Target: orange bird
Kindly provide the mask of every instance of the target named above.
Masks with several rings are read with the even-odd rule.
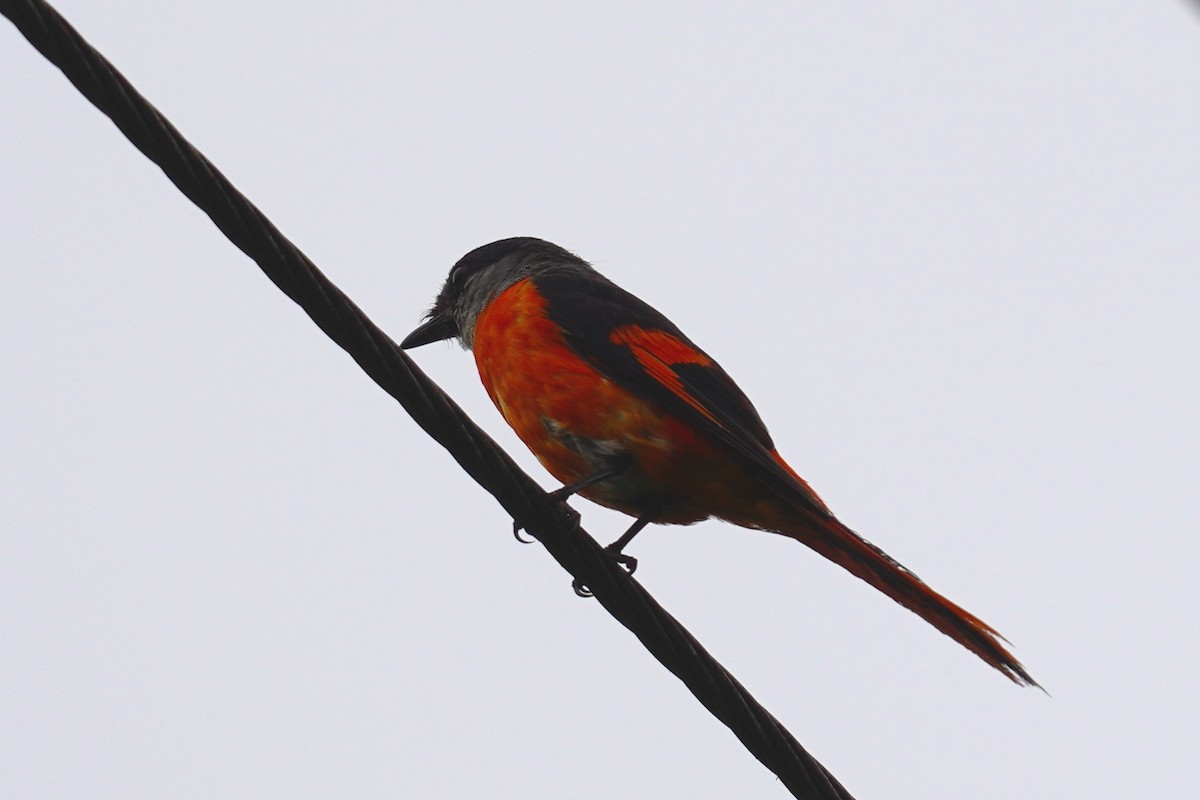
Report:
[[[637,562],[620,552],[648,523],[689,524],[712,517],[796,539],[905,606],[1020,685],[1038,685],[988,625],[930,588],[910,571],[840,522],[806,482],[781,458],[754,406],[725,371],[659,312],[602,276],[583,260],[555,244],[521,236],[494,242],[471,251],[454,265],[426,321],[400,344],[404,349],[454,337],[473,351],[482,383],[502,415],[547,470],[564,485],[555,496],[576,494],[634,517],[636,522],[607,550],[632,569]]]

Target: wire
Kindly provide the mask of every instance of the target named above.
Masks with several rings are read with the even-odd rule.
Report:
[[[103,113],[196,205],[294,301],[434,438],[580,583],[668,669],[798,798],[847,800],[852,797],[765,708],[579,526],[577,513],[551,498],[443,393],[390,339],[201,154],[50,6],[40,0],[0,0],[0,12]]]

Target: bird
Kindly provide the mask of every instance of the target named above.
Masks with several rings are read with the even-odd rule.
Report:
[[[753,404],[725,370],[661,313],[601,274],[583,259],[555,244],[535,237],[513,237],[474,248],[455,263],[425,320],[400,343],[405,350],[452,338],[473,353],[482,385],[502,416],[548,472],[564,486],[552,494],[562,499],[575,494],[633,517],[635,522],[606,549],[632,571],[637,561],[622,551],[650,523],[685,525],[711,518],[796,539],[910,610],[1019,685],[1039,686],[995,629],[929,587],[911,571],[842,523],[779,452]]]

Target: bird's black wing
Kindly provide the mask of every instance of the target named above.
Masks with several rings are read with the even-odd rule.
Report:
[[[547,302],[547,313],[563,332],[566,344],[601,374],[709,434],[761,468],[766,482],[787,498],[825,517],[829,513],[822,501],[775,459],[772,439],[752,403],[718,363],[699,348],[660,312],[592,270],[550,269],[533,276],[534,283]]]

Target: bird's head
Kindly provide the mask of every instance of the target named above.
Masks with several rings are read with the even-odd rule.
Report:
[[[493,242],[474,249],[461,258],[452,268],[425,322],[407,336],[401,343],[401,348],[408,349],[444,339],[457,338],[464,348],[471,349],[476,320],[487,305],[505,290],[522,279],[554,267],[579,267],[590,269],[589,265],[570,252],[552,243],[532,237],[514,237]]]

